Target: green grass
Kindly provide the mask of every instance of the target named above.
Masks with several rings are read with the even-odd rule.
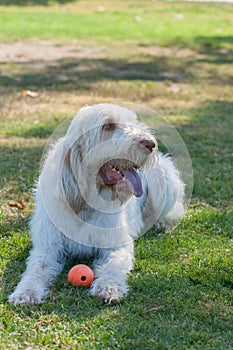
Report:
[[[232,141],[233,113],[231,13],[229,4],[207,4],[177,2],[125,1],[68,1],[63,5],[53,2],[47,6],[5,6],[0,8],[0,40],[6,44],[0,54],[0,180],[1,200],[0,223],[0,337],[1,349],[95,349],[228,350],[233,349],[232,313],[233,270]],[[156,232],[152,229],[136,243],[136,258],[134,268],[129,278],[130,290],[128,297],[118,306],[108,307],[89,296],[88,291],[70,286],[67,281],[67,272],[76,261],[70,261],[51,288],[48,299],[40,307],[8,305],[7,298],[24,270],[31,242],[28,232],[28,222],[33,210],[33,187],[38,174],[43,150],[50,134],[64,120],[72,116],[81,106],[103,101],[127,101],[147,106],[165,115],[168,120],[176,126],[191,155],[194,174],[194,185],[192,201],[184,220],[171,232]],[[35,98],[25,97],[21,92],[28,88],[39,93]],[[47,45],[53,49],[42,58],[39,53]],[[144,122],[153,127],[154,118],[147,118]],[[13,51],[17,44],[21,45],[21,52]],[[58,55],[63,47],[68,56]],[[104,12],[97,11],[100,5],[106,7]],[[135,22],[135,16],[141,16],[142,22]],[[9,5],[15,1],[5,0]]]
[[[133,1],[120,1],[116,3],[108,1],[103,2],[99,1],[91,1],[87,2],[79,1],[81,2],[68,4],[62,10],[58,7],[36,7],[33,11],[30,7],[19,10],[14,7],[2,7],[0,15],[0,23],[1,27],[0,40],[7,41],[36,38],[45,39],[79,39],[97,41],[101,43],[108,43],[112,41],[138,42],[142,44],[170,45],[178,44],[182,46],[192,46],[203,45],[209,48],[216,47],[221,47],[223,43],[227,46],[232,45],[231,28],[231,17],[230,13],[231,5],[226,5],[220,6],[212,3],[210,7],[200,4],[198,7],[194,4],[180,4],[176,2],[170,4],[154,3],[150,1],[145,1],[145,5],[138,5]],[[101,5],[105,5],[103,13],[98,10]],[[140,18],[138,22],[136,18]]]

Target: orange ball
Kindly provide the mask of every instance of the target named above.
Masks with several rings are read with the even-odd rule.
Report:
[[[68,274],[68,280],[72,285],[80,287],[89,287],[92,283],[94,279],[94,274],[91,268],[86,265],[82,264],[78,264],[78,265],[73,266],[70,270]]]

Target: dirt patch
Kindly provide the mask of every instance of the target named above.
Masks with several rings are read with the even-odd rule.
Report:
[[[104,48],[99,46],[92,47],[88,46],[81,46],[77,44],[67,45],[60,45],[46,41],[42,41],[30,42],[19,41],[12,44],[0,44],[0,61],[6,63],[29,63],[33,61],[51,61],[51,63],[58,60],[71,57],[74,58],[84,58],[90,56],[94,57],[104,51]]]
[[[0,44],[0,62],[5,63],[28,63],[48,61],[53,62],[66,58],[74,58],[81,59],[89,57],[95,58],[106,57],[107,50],[111,57],[112,50],[109,46],[108,50],[105,46],[86,46],[77,42],[73,44],[57,44],[50,41],[45,41],[37,40],[35,41],[20,41],[9,44]],[[160,56],[189,57],[197,53],[189,49],[181,49],[164,47],[154,46],[146,46],[144,47],[140,46],[136,48],[136,52],[153,56],[162,57]],[[123,55],[128,48],[119,48],[118,55]]]

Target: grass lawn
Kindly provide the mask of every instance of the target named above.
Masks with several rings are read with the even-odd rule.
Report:
[[[233,49],[231,4],[146,1],[54,1],[40,1],[45,6],[38,6],[39,1],[17,1],[5,0],[0,7],[0,187],[1,195],[0,228],[0,339],[1,349],[125,349],[196,350],[233,349],[233,292],[233,197],[232,182],[233,152],[232,145],[233,116],[232,57]],[[108,307],[90,297],[87,290],[78,290],[67,283],[67,271],[76,262],[72,261],[56,280],[45,303],[40,306],[15,306],[7,304],[7,298],[23,272],[31,244],[27,224],[33,209],[32,190],[39,171],[40,159],[49,136],[62,121],[71,116],[83,105],[107,101],[116,102],[122,101],[140,104],[160,112],[177,128],[189,151],[193,163],[194,185],[192,201],[184,219],[173,232],[159,233],[151,230],[136,243],[136,259],[134,269],[129,279],[130,289],[128,297],[118,306]],[[37,97],[24,96],[23,89],[37,92]],[[152,118],[144,121],[153,128]]]

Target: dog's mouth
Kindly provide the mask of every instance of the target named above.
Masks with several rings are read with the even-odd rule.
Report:
[[[143,193],[142,185],[140,177],[138,171],[137,172],[138,167],[134,163],[126,161],[125,159],[118,163],[124,163],[124,167],[121,164],[115,165],[111,162],[106,163],[100,168],[99,173],[105,185],[109,186],[113,186],[115,185],[118,190],[130,193],[137,197],[141,197]]]

